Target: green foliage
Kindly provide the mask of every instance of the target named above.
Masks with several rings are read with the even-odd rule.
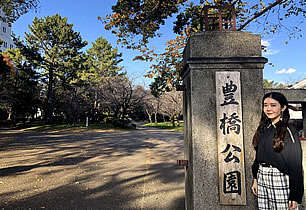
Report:
[[[170,40],[166,43],[167,47],[164,53],[157,55],[153,53],[148,53],[155,57],[157,63],[151,65],[151,71],[145,76],[149,77],[155,75],[154,81],[150,84],[150,88],[154,96],[157,97],[162,93],[166,91],[170,91],[174,88],[179,84],[180,78],[179,73],[183,67],[183,55],[182,57],[183,50],[186,44],[186,38],[183,36],[176,36],[176,39]]]
[[[188,3],[188,0],[158,0],[148,1],[138,0],[134,1],[126,0],[120,0],[112,7],[113,15],[108,15],[102,19],[105,24],[105,29],[110,30],[118,36],[118,41],[129,48],[138,49],[142,49],[149,41],[149,39],[160,35],[158,31],[165,21],[175,15],[177,15],[173,25],[174,32],[178,34],[185,32],[188,36],[193,32],[199,30],[203,16],[203,9],[204,5],[218,6],[227,5],[234,5],[236,12],[236,24],[238,30],[245,30],[251,24],[256,24],[262,27],[263,31],[267,33],[274,33],[282,28],[288,29],[291,31],[299,32],[298,24],[289,27],[287,19],[293,17],[301,17],[301,22],[306,16],[306,4],[304,0],[273,0],[265,3],[260,0],[255,0],[250,2],[243,0],[206,0]],[[213,8],[209,12],[214,13]],[[187,29],[190,32],[186,33]]]
[[[281,83],[275,82],[274,80],[270,81],[269,82],[266,78],[265,80],[264,78],[263,83],[264,88],[288,88],[287,86]]]
[[[175,84],[170,84],[168,85],[166,77],[163,75],[168,73],[165,71],[163,71],[160,75],[154,78],[154,80],[149,86],[151,90],[151,94],[156,97],[158,97],[163,93],[166,91],[171,91],[171,86],[174,86]],[[176,79],[174,83],[179,83],[178,82],[178,79],[177,81]]]
[[[135,1],[125,0],[119,0],[112,8],[114,14],[108,15],[104,18],[100,18],[105,25],[105,29],[110,30],[117,36],[118,42],[127,48],[139,50],[142,55],[134,57],[135,60],[149,61],[150,62],[155,61],[148,72],[147,77],[156,78],[152,86],[155,92],[159,89],[163,90],[173,87],[179,79],[179,70],[183,67],[180,58],[182,58],[182,50],[185,46],[187,38],[195,32],[201,31],[203,27],[204,15],[204,6],[221,6],[232,5],[235,7],[236,27],[238,31],[246,30],[251,26],[259,31],[264,35],[281,31],[287,33],[289,39],[302,36],[299,22],[303,22],[306,16],[306,4],[305,0],[272,0],[268,1],[256,0],[250,2],[245,0],[203,0],[199,1],[175,0],[157,0],[147,1],[139,0]],[[165,52],[161,53],[157,53],[148,48],[149,39],[161,35],[159,32],[160,26],[164,24],[166,20],[173,21],[173,32],[179,35],[175,40],[167,41]],[[208,12],[211,14],[216,14],[216,8],[210,8]],[[221,11],[230,18],[230,11]],[[176,14],[176,21],[170,18]],[[290,19],[297,20],[299,21],[290,21]]]
[[[123,69],[117,65],[122,61],[122,53],[118,53],[118,49],[117,48],[113,48],[109,42],[105,39],[102,37],[100,37],[93,43],[91,48],[87,50],[87,63],[88,69],[85,70],[87,71],[82,72],[81,78],[86,80],[95,81],[97,82],[104,78],[117,76],[120,75],[120,71]]]
[[[160,35],[156,32],[160,29],[160,25],[165,25],[165,20],[180,10],[178,6],[188,0],[145,0],[147,1],[139,0],[130,1],[128,0],[119,0],[112,8],[113,14],[106,17],[103,22],[108,23],[105,27],[108,30],[110,30],[118,36],[118,41],[124,44],[131,41],[135,35],[140,35],[143,37],[139,41],[139,45],[129,45],[129,48],[136,48],[142,45],[146,45],[148,43],[148,39]]]
[[[52,121],[54,105],[56,98],[57,90],[62,90],[69,91],[73,89],[72,84],[77,76],[78,69],[82,68],[83,58],[81,50],[83,47],[87,45],[87,42],[82,40],[80,33],[76,32],[72,29],[73,24],[67,24],[67,18],[63,18],[58,14],[53,16],[49,16],[39,19],[36,16],[33,21],[33,25],[29,26],[30,33],[25,33],[25,40],[26,38],[25,47],[20,41],[16,44],[22,49],[21,52],[33,66],[41,71],[43,86],[48,94],[46,99],[47,111],[46,110],[48,122]]]
[[[38,107],[41,112],[43,120],[48,122],[48,126],[52,123],[60,123],[77,124],[84,121],[88,116],[90,124],[98,122],[110,123],[111,122],[118,123],[124,122],[124,125],[130,126],[130,116],[137,117],[141,114],[142,100],[144,88],[134,87],[131,81],[119,65],[122,60],[122,54],[118,52],[118,48],[113,48],[109,42],[100,36],[84,54],[81,50],[88,42],[83,41],[79,33],[72,30],[73,25],[67,23],[67,18],[63,18],[57,14],[53,16],[47,16],[41,19],[37,18],[33,19],[33,24],[29,26],[30,32],[25,34],[25,42],[15,38],[17,49],[6,51],[12,61],[16,64],[15,69],[8,66],[4,62],[0,62],[1,67],[0,72],[1,78],[0,85],[0,89],[5,90],[0,93],[1,106],[10,111],[16,122],[21,121],[29,123],[29,119],[34,119],[33,115],[37,113]]]
[[[86,115],[90,117],[91,121],[97,122],[102,121],[106,117],[104,113],[109,113],[110,110],[113,110],[109,107],[113,104],[108,102],[109,97],[106,93],[107,87],[111,87],[117,83],[109,82],[116,77],[121,78],[125,77],[126,73],[121,70],[123,69],[119,65],[122,60],[122,54],[118,52],[118,48],[113,48],[109,42],[103,37],[99,37],[96,41],[92,43],[92,47],[85,52],[87,53],[83,55],[85,61],[84,66],[78,73],[76,80],[74,81],[76,86],[78,86],[77,91],[78,95],[75,96],[79,98],[80,110],[81,112],[86,113]],[[83,103],[81,102],[83,99]]]
[[[3,108],[8,111],[11,115],[11,120],[15,123],[19,121],[24,121],[29,117],[33,118],[33,117],[37,112],[40,106],[40,102],[39,95],[40,87],[38,84],[38,76],[31,66],[24,58],[21,54],[19,49],[10,49],[5,51],[5,54],[9,56],[11,60],[15,65],[8,74],[3,74],[5,79],[5,83],[3,88],[1,92],[1,104],[5,105]]]
[[[176,20],[174,23],[173,31],[177,34],[182,34],[187,29],[186,25],[187,26],[191,27],[194,31],[200,30],[201,23],[202,19],[202,15],[203,7],[200,5],[194,5],[192,4],[184,9],[184,10],[177,15]]]
[[[80,51],[83,47],[87,45],[87,41],[82,41],[80,34],[72,30],[73,24],[68,24],[66,17],[62,18],[59,14],[52,16],[47,16],[38,20],[37,16],[33,21],[33,25],[29,27],[31,33],[25,33],[26,44],[29,51],[36,51],[38,59],[37,58],[33,60],[38,66],[43,68],[44,72],[48,73],[49,71],[53,69],[56,76],[68,78],[74,75],[75,68],[77,67],[75,63],[80,60],[81,51]]]
[[[22,15],[27,13],[31,10],[37,10],[39,2],[41,1],[37,0],[1,0],[0,3],[0,7],[7,17],[6,21],[10,23],[15,21]]]

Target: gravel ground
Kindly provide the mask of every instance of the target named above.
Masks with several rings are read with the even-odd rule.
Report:
[[[176,166],[176,159],[183,159],[183,133],[149,128],[140,127],[136,130],[97,132],[98,131],[74,132],[59,132],[45,133],[15,131],[7,129],[0,129],[0,149],[1,153],[0,164],[0,209],[139,209],[173,209],[177,210],[184,209],[184,169]]]

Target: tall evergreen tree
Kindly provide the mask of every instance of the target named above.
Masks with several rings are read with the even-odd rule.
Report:
[[[104,38],[103,37],[99,37],[96,41],[92,43],[92,47],[91,48],[87,50],[88,58],[88,62],[89,69],[87,73],[87,76],[92,80],[99,81],[101,78],[117,76],[120,75],[120,71],[123,69],[117,65],[122,61],[122,53],[118,53],[118,51],[117,47],[113,48],[111,44]]]
[[[85,64],[85,68],[80,72],[79,76],[81,83],[87,86],[87,94],[88,101],[91,101],[91,107],[88,112],[92,120],[97,121],[101,120],[102,113],[104,109],[102,101],[103,101],[101,93],[102,93],[108,79],[116,77],[121,77],[125,75],[125,72],[122,71],[122,67],[119,66],[119,64],[122,60],[122,54],[118,52],[118,48],[113,48],[111,44],[103,37],[99,37],[96,41],[92,43],[92,47],[86,51],[87,60]]]
[[[26,47],[23,47],[23,53],[28,57],[26,58],[38,67],[42,71],[42,75],[45,76],[48,83],[47,93],[47,118],[48,122],[52,122],[52,118],[55,98],[54,89],[55,84],[68,85],[76,76],[77,71],[80,66],[82,61],[81,57],[82,53],[80,50],[87,45],[87,42],[82,40],[80,33],[73,30],[73,24],[68,24],[66,17],[62,18],[59,14],[53,16],[49,16],[39,19],[36,16],[31,27],[29,25],[30,33],[25,33]]]

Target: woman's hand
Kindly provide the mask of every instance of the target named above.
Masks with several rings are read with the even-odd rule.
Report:
[[[288,208],[291,209],[295,209],[297,206],[297,202],[295,201],[289,201]]]
[[[257,181],[255,178],[253,181],[252,188],[251,186],[252,191],[255,196],[258,196],[258,188]]]

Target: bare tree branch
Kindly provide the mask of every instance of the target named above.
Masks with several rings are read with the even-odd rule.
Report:
[[[237,29],[237,31],[241,31],[243,29],[251,22],[261,16],[274,7],[281,4],[285,3],[288,0],[278,0],[274,2],[275,3],[269,5],[269,6],[265,8],[260,12],[254,14],[254,16],[247,21]]]

